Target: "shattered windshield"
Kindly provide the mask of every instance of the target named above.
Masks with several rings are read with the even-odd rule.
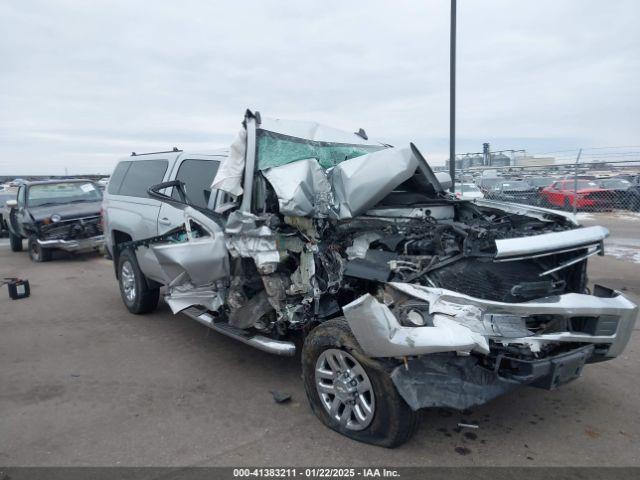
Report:
[[[346,160],[387,148],[382,145],[350,144],[318,141],[295,137],[265,130],[257,129],[257,168],[261,170],[284,165],[306,159],[315,158],[323,169],[328,169]]]
[[[52,204],[54,205],[81,202],[88,202],[99,201],[102,199],[102,195],[92,182],[61,182],[60,183],[40,184],[33,185],[29,187],[28,198],[28,206],[35,207]]]

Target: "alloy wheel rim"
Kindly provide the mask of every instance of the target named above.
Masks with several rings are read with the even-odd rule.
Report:
[[[121,273],[121,282],[124,293],[127,301],[132,302],[135,300],[136,294],[135,281],[135,277],[131,263],[129,261],[125,261],[122,266]]]
[[[323,406],[331,418],[347,429],[356,431],[365,429],[372,422],[375,412],[375,398],[372,385],[363,367],[352,355],[345,351],[337,349],[326,349],[320,355],[316,363],[315,374],[316,388]]]

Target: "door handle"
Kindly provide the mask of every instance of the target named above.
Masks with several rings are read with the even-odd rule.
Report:
[[[163,217],[158,220],[159,223],[163,225],[167,225],[167,226],[172,224],[170,220],[166,217]]]

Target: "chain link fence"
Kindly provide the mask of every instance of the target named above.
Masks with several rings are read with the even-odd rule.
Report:
[[[455,194],[460,198],[469,199],[483,197],[489,199],[532,205],[574,212],[597,212],[622,210],[627,211],[640,212],[640,156],[634,160],[625,160],[585,157],[579,153],[572,163],[557,163],[540,165],[474,166],[457,169],[456,176]]]

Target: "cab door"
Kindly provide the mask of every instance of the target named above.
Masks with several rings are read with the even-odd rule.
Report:
[[[9,216],[10,229],[16,234],[22,237],[27,237],[27,234],[24,229],[23,225],[28,215],[26,204],[26,185],[21,185],[18,190],[16,198],[17,206],[11,209]]]
[[[192,306],[200,306],[215,311],[223,304],[223,297],[219,294],[217,282],[228,279],[230,272],[228,251],[226,245],[224,229],[225,218],[221,215],[201,211],[185,204],[176,204],[176,208],[181,214],[181,222],[184,229],[173,242],[161,243],[150,246],[166,279],[167,291],[165,299],[174,313],[181,311]]]

